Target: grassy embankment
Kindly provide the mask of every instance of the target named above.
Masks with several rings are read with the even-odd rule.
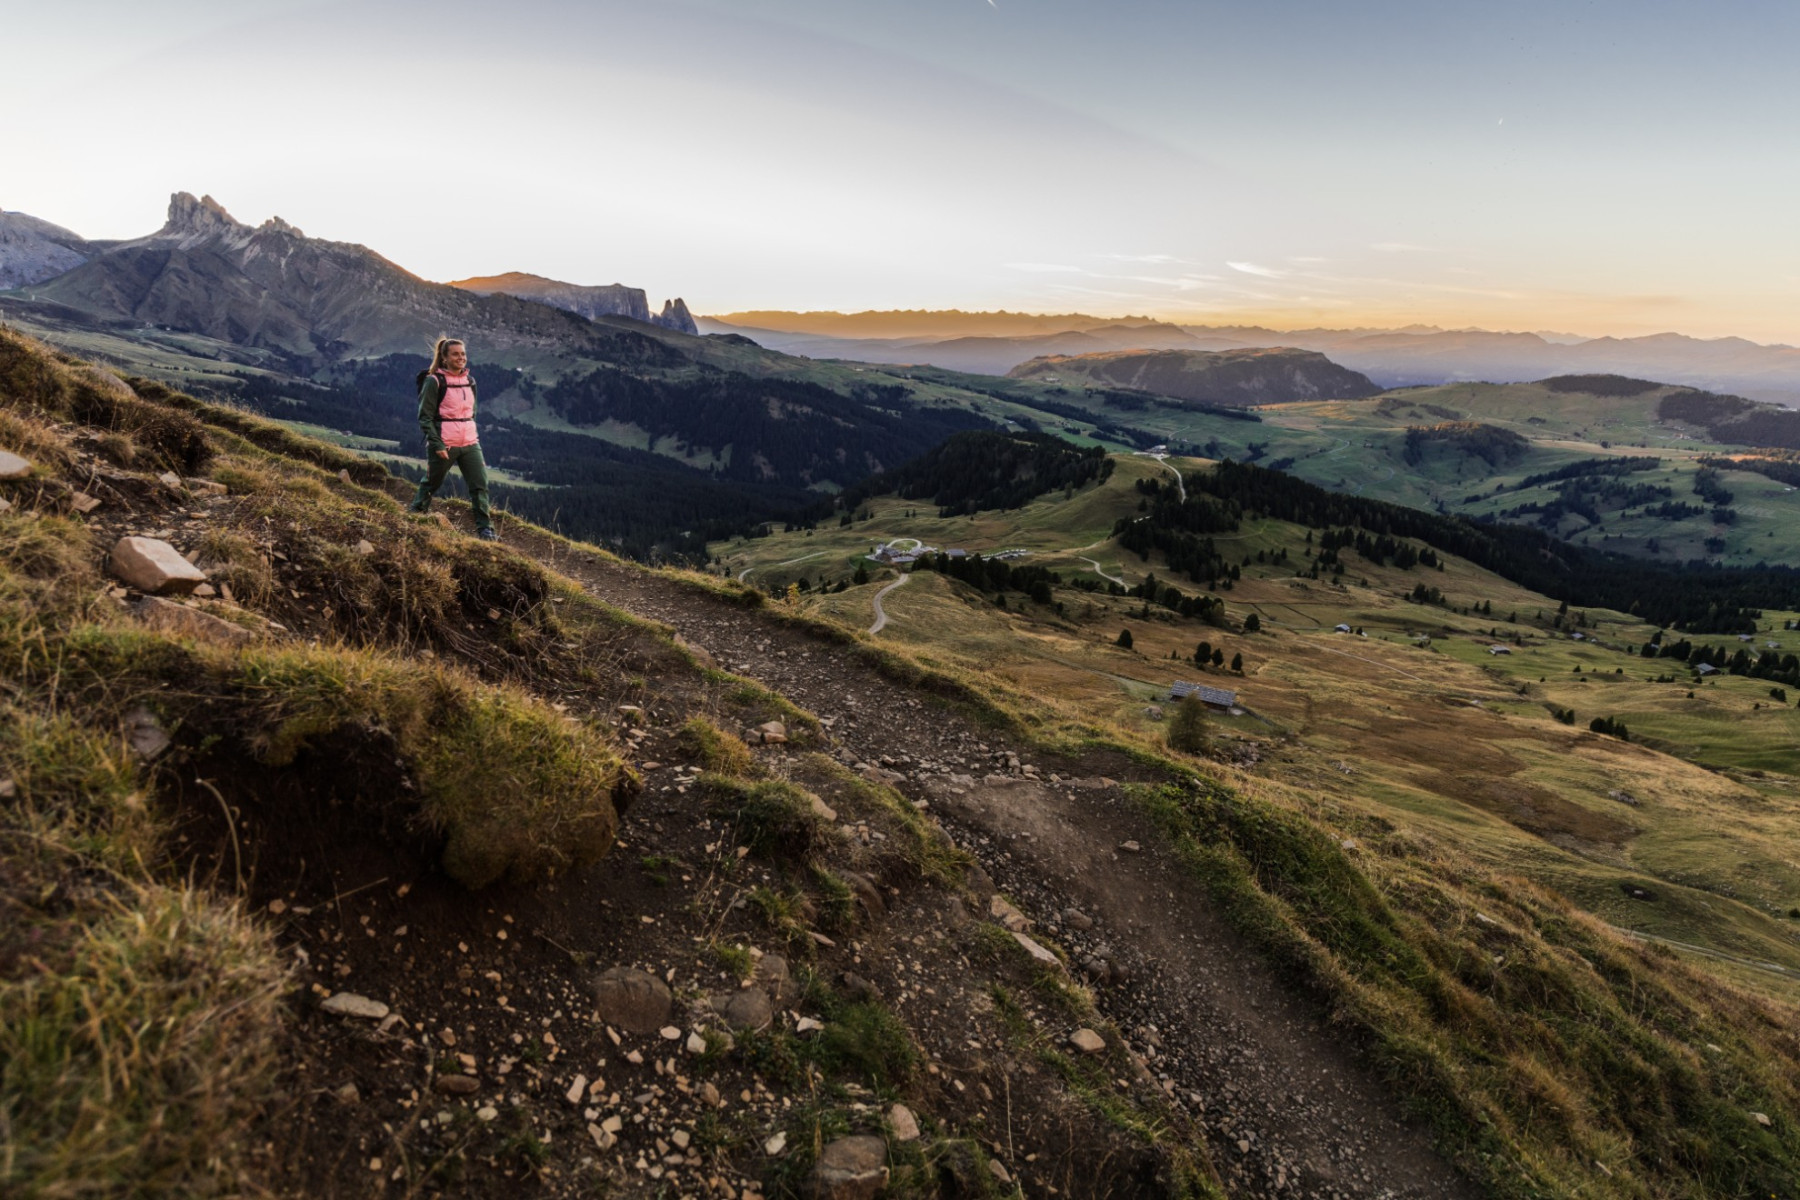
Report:
[[[0,954],[0,1175],[22,1194],[195,1194],[246,1187],[247,1130],[273,1086],[287,977],[269,934],[232,896],[186,882],[159,755],[139,741],[152,727],[183,743],[186,729],[206,730],[183,761],[203,778],[223,772],[240,753],[252,771],[285,765],[310,744],[400,767],[411,790],[394,789],[370,820],[407,831],[468,885],[554,874],[598,857],[612,841],[613,802],[635,782],[607,738],[515,687],[487,682],[435,655],[428,630],[461,621],[465,602],[523,601],[541,585],[464,540],[371,506],[333,474],[364,464],[262,422],[214,408],[210,426],[180,406],[146,401],[110,377],[0,334],[0,441],[35,462],[34,475],[8,485],[9,508],[0,514],[0,769],[0,897],[7,909]],[[111,598],[96,568],[106,552],[83,521],[55,514],[70,497],[68,421],[93,428],[108,459],[143,472],[210,473],[248,500],[247,529],[209,531],[204,548],[247,605],[282,593],[273,563],[247,533],[276,520],[299,522],[338,590],[333,599],[356,620],[347,638],[306,645],[185,637],[144,627]],[[499,655],[540,638],[582,636],[557,626],[540,596],[508,610]],[[256,629],[268,619],[233,605],[216,605],[221,622]],[[362,537],[381,542],[379,557],[344,549]]]

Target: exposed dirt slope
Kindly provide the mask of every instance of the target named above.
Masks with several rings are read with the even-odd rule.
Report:
[[[1311,999],[1286,990],[1231,933],[1161,853],[1149,823],[1126,803],[1114,782],[1144,770],[1112,753],[1071,761],[1023,754],[960,713],[882,675],[870,665],[785,623],[630,566],[558,555],[554,544],[509,533],[612,604],[668,624],[733,670],[760,679],[828,721],[832,749],[844,762],[877,771],[936,816],[1006,894],[1077,956],[1110,968],[1091,973],[1103,1010],[1130,1034],[1156,1074],[1195,1112],[1233,1195],[1458,1196],[1474,1193],[1432,1150]]]

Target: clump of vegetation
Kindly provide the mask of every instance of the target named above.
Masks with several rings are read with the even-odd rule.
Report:
[[[1196,696],[1190,694],[1177,703],[1169,720],[1166,736],[1167,743],[1172,749],[1189,754],[1204,754],[1210,745],[1207,716],[1203,702]]]
[[[739,777],[748,774],[752,765],[752,758],[748,747],[740,738],[721,728],[713,721],[703,716],[695,716],[685,723],[679,735],[681,746],[709,771],[725,777]]]
[[[701,776],[701,791],[711,811],[731,822],[736,845],[748,847],[752,853],[780,861],[797,863],[809,860],[824,838],[825,824],[817,808],[817,798],[793,784],[779,780],[745,781],[710,773]]]

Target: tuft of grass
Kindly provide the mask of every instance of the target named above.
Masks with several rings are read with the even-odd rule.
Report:
[[[695,716],[684,724],[679,735],[680,746],[697,759],[709,771],[725,777],[740,777],[749,773],[752,766],[752,758],[748,747],[741,739],[725,730],[705,716]]]
[[[808,861],[825,840],[826,825],[814,807],[817,798],[793,784],[781,780],[744,781],[706,773],[701,778],[700,790],[710,810],[732,822],[736,844],[750,849],[753,853],[780,861],[798,863]]]
[[[15,1195],[235,1195],[247,1149],[247,1132],[273,1088],[285,974],[272,943],[237,907],[191,888],[131,886],[88,910],[58,961],[20,977],[0,978],[0,1191]]]
[[[711,948],[712,955],[721,968],[740,981],[751,978],[755,969],[755,960],[749,948],[737,943],[714,942]]]
[[[820,895],[819,925],[826,931],[836,932],[854,928],[858,918],[858,901],[850,885],[822,865],[814,864],[811,874]]]
[[[789,943],[807,942],[807,929],[804,918],[805,910],[805,898],[798,892],[759,886],[751,890],[747,897],[748,904],[756,910],[770,929]]]

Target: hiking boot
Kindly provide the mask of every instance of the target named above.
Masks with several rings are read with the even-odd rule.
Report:
[[[483,526],[476,531],[476,535],[478,539],[486,541],[498,541],[499,539],[496,531],[491,527]]]
[[[423,505],[415,503],[408,506],[407,511],[412,514],[425,515],[429,514],[429,507],[428,503]]]

